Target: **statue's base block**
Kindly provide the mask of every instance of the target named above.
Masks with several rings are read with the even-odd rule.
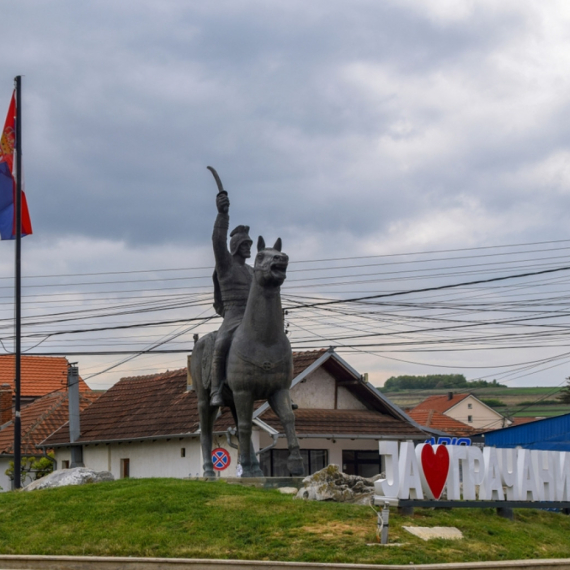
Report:
[[[304,477],[265,477],[251,478],[229,477],[219,477],[214,479],[202,477],[191,477],[186,480],[213,481],[222,481],[231,484],[237,484],[245,486],[250,486],[264,488],[276,488],[293,487],[300,489],[303,485],[303,481]]]

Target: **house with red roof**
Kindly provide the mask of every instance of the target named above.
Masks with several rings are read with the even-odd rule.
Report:
[[[21,456],[39,458],[45,455],[48,450],[44,448],[39,450],[36,446],[68,421],[69,417],[68,391],[61,391],[51,392],[42,397],[37,399],[21,410]],[[0,387],[0,406],[2,410],[2,424],[0,428],[0,485],[3,491],[11,490],[12,482],[5,473],[14,457],[14,427],[11,408],[12,390],[9,385],[5,384]],[[84,410],[98,398],[99,394],[88,390],[80,392],[79,410]],[[67,465],[59,463],[59,468]],[[24,484],[32,482],[28,480]]]
[[[21,404],[22,408],[37,399],[49,393],[67,389],[67,373],[69,363],[65,357],[55,357],[43,356],[21,355]],[[14,389],[15,375],[15,355],[0,355],[0,385],[7,384]],[[80,377],[79,392],[90,391],[86,383]]]
[[[187,367],[178,370],[138,377],[123,378],[80,414],[80,438],[74,443],[82,445],[84,466],[97,470],[109,470],[117,477],[193,477],[203,475],[197,399]],[[441,432],[422,427],[371,385],[332,349],[294,353],[294,377],[290,395],[295,405],[296,429],[307,473],[312,473],[332,463],[339,465],[345,473],[371,476],[380,473],[383,468],[377,446],[381,439],[422,441]],[[258,402],[254,410],[252,438],[265,474],[269,476],[288,476],[286,461],[288,453],[285,435],[278,419],[265,402]],[[229,410],[223,407],[214,427],[214,446],[226,460],[219,470],[220,476],[235,476],[238,459],[234,422]],[[70,444],[69,427],[65,425],[45,440],[41,447],[54,449],[58,462],[70,460]]]
[[[449,392],[448,394],[428,397],[409,412],[412,417],[420,418],[419,412],[425,413],[434,412],[430,418],[437,420],[437,414],[441,414],[479,432],[493,430],[510,425],[510,421],[499,413],[473,395],[468,393],[457,393]],[[425,426],[426,423],[418,422]]]
[[[433,409],[415,409],[408,412],[409,416],[420,425],[426,427],[438,430],[444,432],[449,435],[457,437],[470,437],[479,431],[453,418]]]

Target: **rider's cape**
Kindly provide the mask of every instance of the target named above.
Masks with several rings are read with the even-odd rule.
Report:
[[[212,277],[214,286],[214,301],[213,306],[217,314],[224,317],[224,305],[221,293],[221,290],[217,273],[215,269]]]

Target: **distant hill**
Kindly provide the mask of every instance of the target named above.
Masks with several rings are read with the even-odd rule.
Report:
[[[381,389],[383,393],[390,393],[405,390],[459,389],[491,388],[506,387],[495,380],[491,382],[483,380],[471,381],[467,381],[464,375],[460,374],[435,374],[421,376],[405,375],[390,377]]]

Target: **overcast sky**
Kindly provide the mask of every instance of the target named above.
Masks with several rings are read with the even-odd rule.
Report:
[[[3,3],[0,69],[0,114],[8,105],[15,75],[23,74],[24,168],[34,236],[24,239],[24,273],[30,275],[96,272],[213,265],[210,238],[215,212],[215,184],[206,166],[215,165],[230,195],[232,224],[245,223],[272,243],[279,234],[292,260],[454,249],[567,239],[570,192],[570,7],[562,1],[332,0],[213,0],[21,1]],[[352,362],[373,372],[380,382],[393,372],[426,373],[419,366],[392,368],[379,359]],[[10,242],[1,242],[1,275],[11,276],[14,252]],[[563,380],[563,370],[547,382],[552,386]],[[94,360],[84,361],[95,370]]]

